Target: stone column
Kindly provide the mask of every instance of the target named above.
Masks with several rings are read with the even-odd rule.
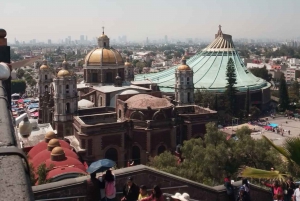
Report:
[[[192,138],[192,124],[188,124],[187,127],[187,138],[188,140]]]

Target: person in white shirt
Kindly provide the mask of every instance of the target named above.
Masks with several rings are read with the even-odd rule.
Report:
[[[300,201],[300,184],[299,187],[295,189],[293,196],[293,201]]]

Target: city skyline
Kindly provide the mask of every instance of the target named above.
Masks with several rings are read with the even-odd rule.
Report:
[[[281,0],[275,0],[271,2],[261,2],[257,0],[247,1],[242,2],[234,0],[220,1],[222,0],[210,1],[189,1],[185,2],[176,0],[170,1],[162,1],[154,0],[150,2],[144,2],[133,0],[123,1],[119,0],[105,1],[90,0],[82,2],[78,0],[52,1],[41,1],[33,0],[26,2],[20,0],[16,0],[12,2],[4,2],[0,9],[0,19],[6,19],[1,22],[0,26],[8,31],[8,39],[11,44],[16,37],[20,42],[34,39],[45,42],[50,39],[54,42],[65,38],[71,36],[72,40],[79,40],[81,35],[87,36],[89,40],[96,36],[100,36],[102,32],[102,26],[105,26],[105,33],[111,38],[116,39],[120,36],[126,35],[129,41],[145,41],[147,37],[152,40],[162,39],[167,35],[169,39],[175,38],[184,40],[190,38],[211,39],[218,30],[218,25],[222,25],[222,29],[224,33],[231,34],[235,38],[250,38],[291,39],[300,37],[300,26],[296,20],[300,15],[296,10],[300,5],[300,1],[294,0],[283,1]]]

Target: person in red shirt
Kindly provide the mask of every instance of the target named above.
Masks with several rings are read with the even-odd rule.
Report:
[[[146,198],[141,199],[141,201],[164,201],[163,193],[162,192],[159,186],[156,185],[156,187],[155,185],[150,196]]]
[[[273,189],[273,198],[274,200],[283,201],[283,190],[281,186],[280,185],[279,181],[275,180],[273,184],[265,183],[267,182],[262,182],[263,185],[264,183],[264,185]]]

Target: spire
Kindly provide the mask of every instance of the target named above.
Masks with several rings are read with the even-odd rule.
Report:
[[[105,29],[104,25],[102,28],[103,30],[102,34],[104,35],[104,27]]]
[[[182,65],[186,65],[186,58],[187,57],[183,56],[181,61],[182,63]]]
[[[68,64],[66,60],[66,54],[64,54],[64,61],[62,62],[62,66],[65,71],[66,69]]]
[[[222,36],[223,34],[221,28],[223,26],[219,25],[219,29],[217,34],[218,36]]]

